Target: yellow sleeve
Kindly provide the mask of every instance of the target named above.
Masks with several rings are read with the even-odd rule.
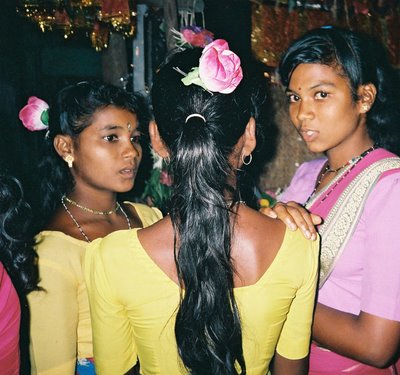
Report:
[[[75,371],[77,348],[78,307],[77,292],[81,280],[76,276],[83,273],[78,271],[81,266],[78,254],[75,261],[70,256],[71,252],[70,245],[59,238],[46,237],[38,246],[40,285],[44,290],[32,292],[28,296],[31,318],[31,343],[30,348],[31,356],[32,374],[49,375],[60,374],[73,375]]]
[[[126,272],[129,273],[129,270],[113,269],[113,258],[118,257],[119,253],[114,247],[113,233],[103,239],[99,239],[92,242],[87,249],[85,260],[85,273],[87,288],[89,296],[93,335],[93,345],[96,368],[97,375],[107,375],[124,374],[136,364],[137,359],[137,355],[133,333],[133,329],[128,318],[123,304],[118,299],[116,289],[125,287],[122,285],[115,285],[115,278],[113,278],[113,272],[122,273]]]
[[[281,333],[277,346],[277,352],[283,357],[294,360],[303,358],[307,356],[309,351],[313,313],[315,303],[316,289],[318,274],[319,250],[319,240],[315,241],[310,241],[303,238],[298,230],[297,241],[292,243],[293,251],[292,268],[285,271],[292,273],[298,281],[299,286],[295,297],[293,300]]]
[[[128,201],[127,201],[123,203],[130,204],[135,208],[135,209],[142,222],[144,228],[151,225],[160,220],[163,216],[161,212],[158,208],[154,207],[150,207],[144,204],[138,203],[132,203]]]

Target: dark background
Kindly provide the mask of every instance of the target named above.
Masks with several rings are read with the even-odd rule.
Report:
[[[37,25],[17,14],[15,0],[3,0],[0,15],[0,165],[22,181],[29,201],[35,201],[34,197],[37,192],[38,181],[37,176],[37,166],[40,160],[44,134],[40,132],[33,133],[26,130],[18,120],[18,112],[26,103],[29,96],[37,96],[51,103],[51,100],[59,89],[71,83],[89,79],[102,79],[102,52],[96,52],[85,32],[81,31],[65,40],[62,30],[42,32]],[[216,38],[223,38],[229,41],[231,47],[244,61],[251,58],[250,34],[251,30],[251,3],[246,0],[205,0],[206,28],[212,31]],[[148,158],[144,160],[142,175],[138,177],[135,194],[139,196],[152,164]],[[153,31],[154,47],[163,45],[163,36],[154,32],[159,29],[153,25]],[[126,38],[128,65],[130,67],[132,52],[132,39]],[[153,48],[158,53],[153,62],[154,66],[161,60],[165,51],[161,48]],[[157,22],[157,9],[153,14]]]

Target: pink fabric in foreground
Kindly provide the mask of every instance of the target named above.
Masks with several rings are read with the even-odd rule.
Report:
[[[336,309],[357,315],[362,311],[390,320],[400,321],[400,273],[399,269],[400,259],[400,240],[398,234],[398,226],[400,222],[400,170],[383,173],[367,200],[360,218],[351,239],[347,244],[332,273],[318,294],[318,302]],[[328,351],[312,346],[310,361],[310,375],[347,373],[356,374],[392,374],[391,370],[378,370]],[[286,202],[290,200],[303,204],[312,192],[319,174],[327,159],[318,159],[302,164],[298,169],[289,186],[279,199]],[[314,203],[310,210],[323,218],[327,216],[340,195],[352,179],[364,169],[377,160],[394,155],[383,149],[377,149],[369,154],[339,183],[326,200],[322,201],[324,194]]]
[[[0,263],[0,373],[3,375],[19,375],[19,365],[20,361],[19,354],[19,341],[20,319],[20,305],[18,296],[9,276],[6,271],[2,263]]]
[[[373,367],[362,364],[348,358],[341,356],[322,348],[317,347],[314,343],[311,347],[311,361],[309,375],[337,375],[341,374],[362,375],[395,375],[400,374],[400,366],[399,361],[396,366],[397,374],[392,367],[384,369],[373,368]]]

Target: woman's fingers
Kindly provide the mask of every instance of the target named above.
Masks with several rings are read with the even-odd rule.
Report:
[[[291,201],[287,203],[288,210],[296,224],[302,231],[305,236],[310,239],[316,240],[317,234],[311,215],[305,208],[295,202]]]
[[[288,228],[294,231],[298,228],[300,228],[306,238],[313,240],[317,240],[317,233],[314,225],[320,224],[322,220],[319,216],[311,214],[303,207],[297,203],[292,201],[287,203],[278,202],[273,208],[264,208],[260,210],[260,212],[272,218],[278,218],[286,224]]]

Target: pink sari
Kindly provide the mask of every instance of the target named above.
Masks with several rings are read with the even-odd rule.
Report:
[[[20,366],[19,347],[20,312],[20,305],[18,296],[9,276],[4,268],[2,263],[0,263],[0,373],[3,375],[18,375]]]
[[[320,215],[324,220],[323,228],[319,228],[323,239],[321,253],[321,285],[328,278],[348,240],[351,236],[360,216],[364,204],[375,183],[384,175],[392,173],[396,167],[396,161],[394,155],[383,149],[378,149],[365,157],[349,172],[344,177],[344,171],[340,183],[335,184],[341,177],[340,175],[314,197],[307,206],[311,212]],[[310,355],[310,375],[337,374],[378,375],[400,375],[400,360],[396,365],[386,369],[378,369],[348,358],[344,357],[312,343]],[[366,176],[377,163],[381,163],[380,171],[375,171],[375,175],[369,177],[369,181],[355,185],[356,181]],[[384,160],[395,160],[390,166]]]

